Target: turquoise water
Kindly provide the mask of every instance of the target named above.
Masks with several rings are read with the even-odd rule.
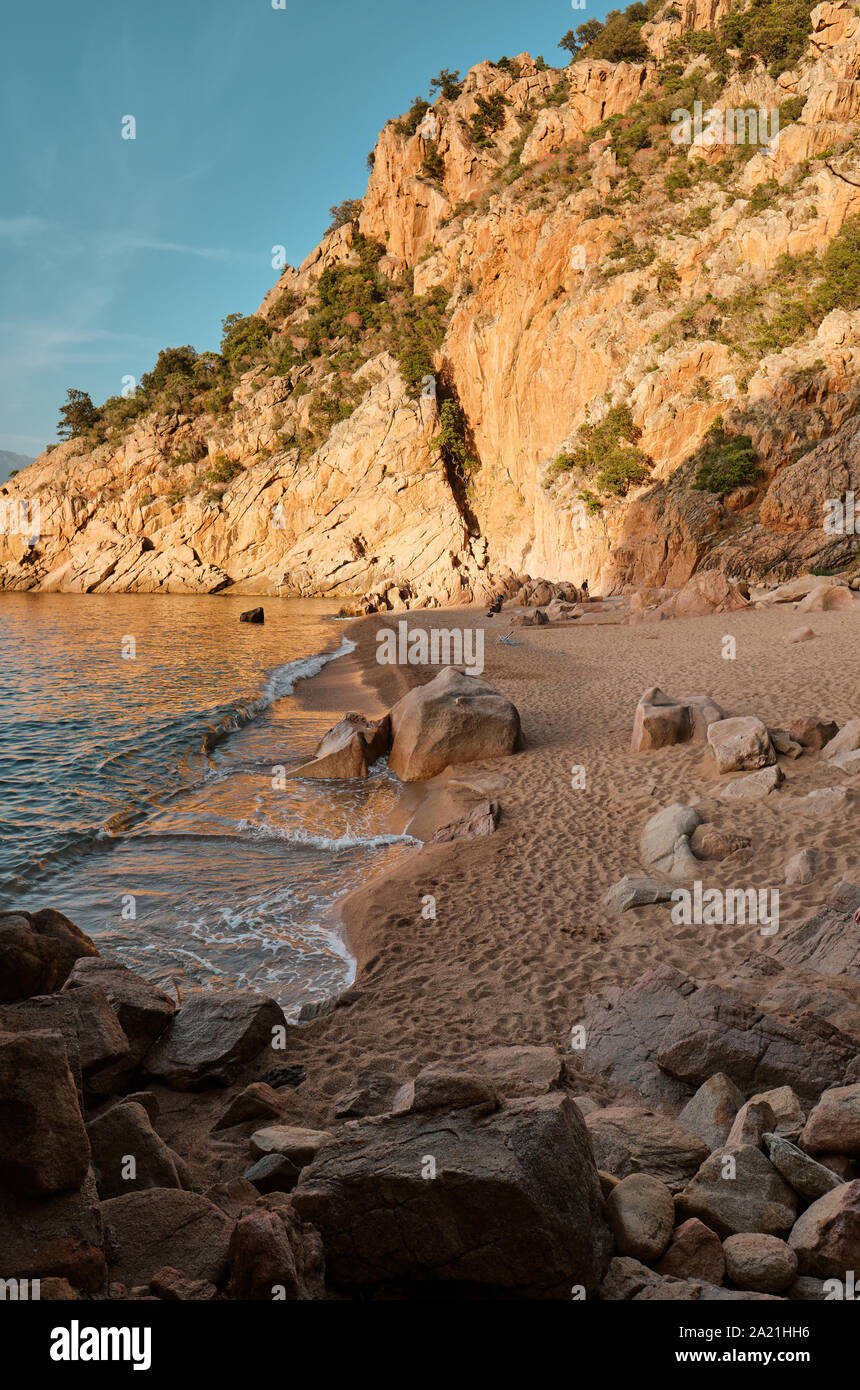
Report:
[[[311,755],[329,720],[299,708],[291,695],[295,685],[350,648],[329,604],[266,598],[264,626],[240,624],[237,615],[254,600],[224,597],[51,595],[0,593],[0,908],[56,906],[93,937],[100,949],[167,987],[251,986],[275,994],[290,1015],[349,984],[354,968],[332,914],[333,903],[407,841],[395,829],[399,785],[383,766],[362,784],[284,781],[277,771]]]

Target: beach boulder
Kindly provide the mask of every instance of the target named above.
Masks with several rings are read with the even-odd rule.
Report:
[[[676,594],[661,605],[662,611],[673,618],[690,618],[708,616],[715,613],[731,612],[749,607],[749,595],[746,587],[733,582],[718,570],[709,570],[693,575]]]
[[[816,716],[806,716],[793,720],[789,727],[789,732],[792,738],[806,748],[813,749],[821,749],[833,739],[838,733],[838,726],[835,722]]]
[[[800,1275],[845,1279],[848,1270],[856,1270],[860,1248],[860,1179],[840,1185],[811,1204],[797,1220],[788,1238],[788,1243],[797,1256]]]
[[[153,1188],[143,1191],[134,1191],[102,1201],[101,1210],[106,1229],[111,1279],[131,1287],[147,1285],[156,1273],[166,1266],[173,1268],[186,1278],[219,1284],[226,1273],[228,1249],[234,1222],[204,1196],[171,1188]]]
[[[287,1027],[283,1012],[275,1000],[250,990],[212,990],[191,995],[174,1016],[170,1024],[144,1061],[144,1070],[149,1077],[177,1090],[193,1090],[230,1084],[244,1065],[273,1042],[273,1029]]]
[[[90,1148],[63,1037],[56,1033],[0,1034],[0,1185],[21,1194],[35,1196],[79,1188],[86,1177],[90,1161]],[[3,1275],[8,1274],[4,1255]]]
[[[726,1273],[731,1283],[741,1289],[773,1294],[783,1294],[794,1281],[797,1273],[797,1257],[793,1250],[782,1240],[775,1236],[752,1232],[735,1234],[726,1238],[723,1245],[726,1265]]]
[[[126,1102],[112,1107],[87,1125],[87,1133],[91,1147],[99,1195],[104,1200],[127,1192],[152,1188],[181,1188],[181,1183],[174,1154],[155,1131],[144,1107],[136,1102]],[[129,1164],[129,1157],[134,1159],[133,1170]]]
[[[521,745],[520,717],[516,707],[485,680],[464,674],[453,667],[447,667],[431,681],[408,692],[391,710],[392,745],[388,764],[403,782],[430,779],[450,765],[500,757],[514,753]]]
[[[758,719],[750,716],[728,718],[712,723],[708,729],[707,740],[714,754],[719,772],[724,773],[735,771],[755,771],[775,763],[776,757],[766,726]]]
[[[83,996],[83,992],[96,987],[107,999],[118,1020],[128,1045],[127,1053],[119,1061],[95,1070],[87,1084],[102,1095],[121,1088],[124,1081],[131,1075],[171,1021],[176,1007],[172,999],[148,980],[132,971],[118,961],[100,957],[95,959],[85,958],[76,962],[63,991],[76,1005]]]
[[[678,1198],[678,1207],[683,1216],[696,1217],[722,1237],[743,1232],[760,1232],[773,1235],[783,1235],[791,1229],[796,1217],[798,1201],[794,1191],[760,1150],[751,1144],[735,1149],[718,1149],[709,1156]]]
[[[17,911],[0,913],[0,1003],[10,1002],[58,990],[68,977],[76,961],[82,957],[98,957],[98,951],[91,939],[62,914],[52,909],[44,909],[35,913]]]
[[[727,1075],[717,1072],[703,1083],[683,1108],[678,1116],[679,1123],[706,1143],[711,1150],[724,1146],[736,1116],[744,1104],[744,1096]]]
[[[257,607],[242,612],[239,617],[240,623],[260,624],[264,624],[264,609],[261,607]]]
[[[725,1276],[725,1257],[721,1240],[718,1235],[697,1218],[693,1216],[676,1227],[670,1245],[656,1266],[656,1271],[663,1276],[681,1280],[698,1279],[718,1286],[722,1284]]]
[[[256,1209],[241,1217],[232,1232],[228,1254],[230,1273],[229,1295],[235,1300],[271,1302],[274,1297],[287,1301],[304,1301],[324,1298],[324,1256],[318,1233],[298,1219],[287,1198],[280,1194],[270,1199],[269,1206]]]
[[[621,1180],[634,1173],[646,1173],[661,1180],[673,1191],[677,1191],[697,1170],[708,1155],[708,1146],[665,1113],[629,1104],[618,1104],[591,1113],[585,1118],[597,1166]]]
[[[347,713],[321,740],[313,759],[290,772],[291,777],[327,779],[366,777],[371,766],[388,751],[391,735],[390,715],[374,722],[357,713]]]
[[[6,1182],[0,1180],[0,1230],[2,1234],[2,1278],[67,1279],[74,1289],[94,1294],[103,1289],[106,1275],[103,1223],[94,1179],[90,1171],[80,1185],[68,1190],[34,1196],[13,1192]]]
[[[853,608],[856,602],[851,592],[847,587],[840,585],[820,585],[809,593],[798,605],[798,611],[806,612],[815,611],[830,611]]]
[[[596,1290],[611,1256],[612,1238],[605,1220],[599,1182],[583,1120],[574,1102],[558,1091],[534,1099],[512,1101],[490,1115],[463,1108],[453,1117],[412,1112],[356,1121],[344,1127],[305,1171],[292,1197],[295,1210],[321,1232],[330,1284],[342,1292],[382,1290],[408,1297],[420,1291],[469,1289],[483,1298],[570,1299],[572,1285],[581,1285],[588,1295]]]
[[[671,1239],[675,1223],[674,1199],[667,1185],[651,1175],[638,1173],[628,1176],[614,1186],[606,1201],[607,1216],[616,1242],[618,1254],[632,1256],[643,1261],[652,1262],[663,1255]]]
[[[724,719],[724,711],[708,696],[671,697],[656,686],[644,691],[638,702],[634,719],[631,752],[648,751],[692,740],[699,741],[704,739],[711,724]]]
[[[853,719],[844,725],[821,749],[821,756],[823,760],[830,761],[860,749],[860,719]]]
[[[860,1083],[825,1090],[810,1114],[801,1135],[800,1142],[806,1151],[813,1154],[841,1154],[853,1157],[860,1157]]]
[[[12,1033],[59,1033],[65,1043],[71,1069],[77,1085],[97,1094],[104,1094],[95,1079],[105,1065],[116,1065],[128,1056],[128,1041],[104,991],[92,985],[68,994],[37,994],[29,999],[19,999],[17,1004],[0,1004],[0,1028]]]
[[[681,881],[695,878],[698,871],[697,859],[691,847],[690,838],[702,820],[700,813],[691,807],[675,803],[650,817],[641,833],[639,850],[641,863],[647,870]]]

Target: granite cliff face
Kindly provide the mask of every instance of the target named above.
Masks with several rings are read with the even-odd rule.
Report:
[[[681,584],[701,567],[758,579],[784,579],[808,566],[849,566],[857,540],[823,530],[825,501],[860,488],[856,412],[860,404],[860,281],[851,273],[860,233],[860,17],[840,0],[813,9],[806,50],[788,70],[730,49],[728,62],[703,41],[729,12],[731,0],[685,0],[657,11],[640,32],[650,58],[613,64],[584,54],[567,68],[553,70],[527,56],[478,65],[424,109],[387,124],[378,139],[366,195],[297,269],[287,267],[258,310],[266,345],[245,355],[225,400],[191,399],[61,443],[0,490],[0,503],[39,499],[39,543],[17,534],[0,535],[0,580],[4,587],[78,591],[246,592],[347,597],[371,593],[386,607],[481,600],[515,573],[589,582],[592,591]],[[696,98],[723,111],[780,113],[779,141],[736,142],[730,119],[693,144],[676,143],[671,110]],[[695,487],[703,449],[726,446],[744,437],[757,464],[737,486]],[[437,314],[424,385],[408,340],[429,322]]]

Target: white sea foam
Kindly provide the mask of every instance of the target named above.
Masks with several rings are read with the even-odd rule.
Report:
[[[423,843],[409,834],[394,834],[388,833],[366,836],[346,834],[336,837],[317,835],[302,829],[291,829],[269,823],[244,819],[237,822],[237,829],[259,839],[277,839],[303,846],[336,852],[351,849],[374,849],[399,844],[418,846]]]

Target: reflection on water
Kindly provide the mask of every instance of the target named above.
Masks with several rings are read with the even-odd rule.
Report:
[[[0,906],[57,906],[109,952],[163,985],[246,984],[275,994],[289,1013],[346,985],[353,966],[328,917],[332,902],[378,864],[380,853],[397,854],[408,841],[397,832],[398,783],[383,766],[363,783],[282,782],[275,769],[310,755],[329,720],[297,708],[289,696],[296,680],[321,668],[344,644],[326,603],[266,599],[264,627],[237,623],[248,599],[165,596],[93,596],[0,594],[0,779],[3,783]],[[134,658],[123,655],[134,638]]]

